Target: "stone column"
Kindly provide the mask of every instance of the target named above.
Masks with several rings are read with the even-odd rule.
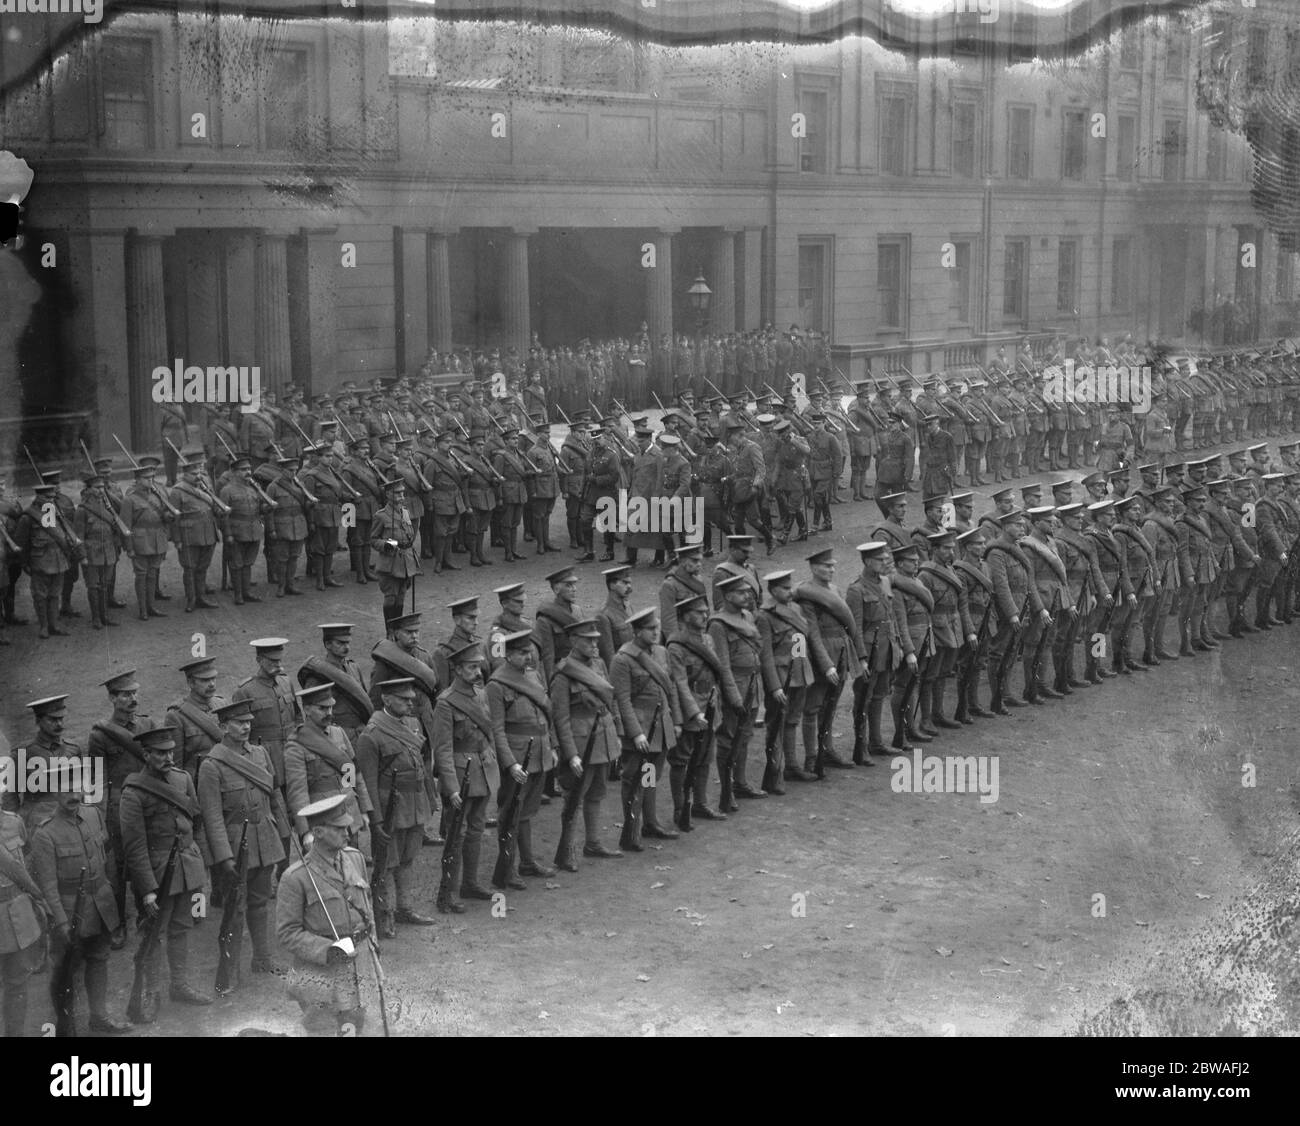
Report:
[[[141,375],[131,364],[127,333],[128,316],[124,315],[127,291],[125,230],[68,230],[67,252],[82,268],[74,279],[75,304],[67,322],[69,353],[75,373],[92,389],[98,416],[94,451],[121,457],[111,436],[114,432],[127,441],[132,437],[131,410],[133,383],[142,378],[150,381],[151,368]],[[5,355],[16,356],[16,348],[8,348]],[[21,332],[26,321],[15,325],[16,332]],[[0,338],[4,337],[4,325],[0,325]],[[5,364],[0,358],[0,373]]]
[[[666,334],[673,340],[673,278],[672,237],[679,229],[661,229],[654,233],[652,241],[655,249],[655,264],[653,268],[646,268],[646,318],[648,335],[653,349],[659,348],[662,337]]]
[[[254,336],[256,352],[255,363],[260,367],[262,387],[281,393],[292,377],[288,300],[287,237],[281,234],[263,233],[256,240],[254,258]]]
[[[427,264],[427,280],[426,284],[428,341],[430,347],[442,353],[451,351],[453,342],[450,285],[450,232],[432,231],[427,234],[426,260]]]
[[[502,291],[503,335],[502,348],[513,344],[521,358],[527,355],[531,332],[530,325],[530,299],[528,253],[528,238],[532,231],[515,229],[508,232],[505,237],[501,279]]]
[[[713,333],[723,335],[735,331],[735,268],[736,230],[724,228],[715,240],[713,258],[713,295],[711,301],[711,321]]]
[[[762,252],[763,228],[745,228],[743,241],[742,317],[737,327],[740,332],[760,328],[762,321]]]
[[[136,449],[152,451],[159,442],[156,406],[152,398],[152,370],[159,366],[171,366],[173,357],[168,356],[166,312],[164,297],[163,236],[155,234],[135,234],[127,244],[126,301],[129,372],[127,389],[130,404],[131,444]]]

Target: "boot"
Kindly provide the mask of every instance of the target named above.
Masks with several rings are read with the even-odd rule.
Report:
[[[100,630],[104,628],[104,624],[101,616],[99,589],[87,589],[87,598],[90,611],[91,625],[92,629],[96,630]]]
[[[193,572],[187,568],[182,573],[185,604],[184,608],[185,612],[192,612],[195,608],[195,585]]]
[[[882,725],[884,697],[877,697],[873,696],[867,700],[866,711],[868,726],[868,739],[867,750],[869,755],[884,755],[888,753],[883,740]]]
[[[134,586],[138,610],[138,618],[142,621],[148,621],[150,616],[149,611],[149,603],[146,577],[135,577]],[[42,622],[40,637],[48,636],[44,631],[44,626]]]
[[[246,566],[241,569],[241,581],[244,601],[247,603],[259,603],[262,601],[260,597],[255,595],[250,592],[251,580],[251,566]]]
[[[269,905],[256,919],[250,913],[247,918],[253,949],[253,954],[250,965],[251,972],[255,974],[270,974],[281,976],[287,972],[287,968],[274,957],[274,948],[271,913],[272,909]]]
[[[921,684],[918,690],[919,694],[919,702],[917,724],[917,729],[932,738],[938,736],[939,732],[932,722],[933,682],[926,682]]]
[[[931,689],[932,699],[930,709],[931,725],[937,728],[958,729],[963,725],[959,722],[948,719],[943,715],[943,708],[944,682],[941,678],[933,683]]]
[[[891,700],[891,712],[893,723],[894,733],[891,745],[894,750],[901,751],[905,753],[912,751],[913,747],[907,740],[904,728],[902,692],[895,690]]]
[[[90,1031],[114,1034],[129,1031],[132,1027],[129,1023],[118,1021],[108,1015],[107,1006],[108,966],[106,961],[100,962],[87,962],[85,966],[85,982],[90,1015],[89,1025]]]
[[[640,788],[624,782],[622,796],[623,825],[618,847],[626,851],[638,852],[644,850],[641,841],[640,810],[637,808],[641,803]]]
[[[561,832],[553,862],[556,868],[563,871],[576,872],[578,868],[573,841],[573,835],[576,816],[567,822],[561,821]]]
[[[707,802],[708,787],[710,780],[710,765],[706,763],[697,767],[694,779],[690,789],[691,812],[693,817],[703,820],[712,820],[723,821],[727,820],[727,815],[720,810],[709,806]]]
[[[156,607],[155,602],[157,595],[156,586],[146,578],[145,585],[145,591],[147,598],[147,605],[148,615],[150,618],[167,617],[166,613]]]
[[[169,996],[172,1001],[187,1005],[204,1006],[212,1004],[213,999],[190,984],[188,978],[188,935],[177,941],[168,940],[167,951],[170,976],[170,987]]]
[[[686,771],[685,765],[671,765],[669,776],[670,790],[673,802],[673,822],[681,832],[693,832],[693,826],[690,819],[690,805],[688,796],[684,792],[684,782]]]

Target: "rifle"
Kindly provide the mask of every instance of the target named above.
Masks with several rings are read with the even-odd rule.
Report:
[[[523,792],[527,784],[527,777],[524,783],[517,783],[506,808],[499,816],[500,831],[499,838],[499,851],[492,879],[494,886],[504,887],[511,873],[511,849],[518,832],[518,827],[522,812],[522,803]],[[535,737],[530,737],[522,764],[522,768],[526,774],[532,754]]]
[[[153,1020],[157,1009],[157,995],[153,989],[153,952],[160,947],[163,916],[160,899],[169,894],[180,842],[179,836],[175,836],[165,863],[157,891],[159,902],[155,904],[157,911],[148,921],[134,959],[135,970],[127,1012],[128,1019],[135,1023],[147,1023]]]
[[[629,817],[630,824],[624,826],[624,833],[629,840],[635,840],[639,834],[639,830],[634,834],[633,830],[637,825],[640,816],[644,774],[639,772],[637,776],[636,790],[631,803]],[[662,697],[657,705],[646,733],[647,743],[647,755],[652,753],[654,735],[663,707]]]
[[[968,649],[969,655],[956,675],[957,683],[968,691],[977,673],[980,654],[986,639],[994,599],[990,593],[976,636],[976,640]]]
[[[69,525],[57,502],[52,502],[56,520],[67,541],[67,548],[65,553],[69,556],[71,562],[76,563],[76,556],[85,546]],[[27,447],[23,445],[24,452],[36,475],[37,484],[43,483],[44,478]]]
[[[458,837],[465,818],[469,799],[463,793],[467,780],[471,759],[467,759],[464,771],[458,780],[458,791],[462,798],[460,808],[454,808],[448,824],[446,838],[447,844],[441,861],[442,869],[442,877],[448,887],[452,886],[453,875],[459,848]]]
[[[1018,658],[1023,645],[1023,637],[1026,626],[1026,619],[1031,599],[1031,593],[1028,589],[1019,614],[1020,626],[1014,630],[1014,636],[1010,639],[999,663],[998,671],[999,679],[1004,681],[1010,669]]]
[[[212,491],[204,475],[198,475],[198,489],[207,495],[213,507],[222,515],[228,515],[232,509],[219,499]],[[183,463],[181,451],[166,437],[165,440]]]
[[[246,887],[248,820],[245,818],[236,855],[235,871],[224,892],[223,912],[220,924],[218,939],[219,952],[215,988],[216,993],[223,996],[233,990],[232,978],[237,976],[238,970],[233,949],[238,937],[235,931],[235,921],[241,911]]]
[[[105,506],[112,515],[118,532],[125,538],[129,538],[132,532],[121,519],[117,510],[105,494]],[[96,472],[95,465],[83,440],[79,440],[79,445],[90,467],[92,472]]]
[[[176,517],[180,515],[180,511],[173,506],[155,483],[150,482],[149,488],[160,501],[171,516]],[[113,433],[112,438],[126,456],[134,469],[139,469],[139,464],[117,435]]]
[[[704,713],[705,727],[701,744],[689,758],[682,790],[682,807],[677,820],[678,827],[683,831],[692,831],[691,807],[694,796],[694,775],[700,764],[707,761],[708,751],[714,740],[714,721],[716,713],[716,703],[717,689],[716,684],[711,690]]]
[[[573,782],[566,792],[564,804],[561,813],[561,845],[557,850],[557,865],[562,860],[571,863],[572,853],[572,824],[581,803],[582,791],[582,778],[586,775],[596,736],[601,727],[601,720],[603,713],[598,712],[594,715],[592,726],[583,751],[581,763],[582,775],[574,778]]]
[[[254,477],[250,475],[249,482],[262,501],[270,506],[274,507],[275,501],[263,490]],[[239,458],[220,432],[216,431],[216,435],[231,457],[232,463]]]
[[[398,790],[395,784],[396,762],[390,770],[390,793],[384,809],[381,825],[381,829],[385,839],[375,839],[372,833],[371,851],[374,876],[376,880],[381,879],[386,867],[389,847],[393,826]]]
[[[915,729],[915,712],[919,705],[921,685],[937,652],[933,639],[933,625],[927,627],[927,632],[922,644],[924,659],[918,663],[917,671],[905,695],[902,713],[904,721],[904,730]]]
[[[1054,623],[1060,601],[1060,588],[1057,588],[1053,596],[1052,602],[1049,608],[1049,614],[1053,621],[1044,625],[1036,645],[1032,660],[1032,667],[1036,677],[1038,668],[1044,652],[1049,635],[1049,626]]]
[[[1114,588],[1111,592],[1111,603],[1105,612],[1103,617],[1098,624],[1096,631],[1108,635],[1117,607],[1118,609],[1122,577],[1117,577]]]
[[[50,985],[52,1002],[55,1013],[55,1037],[72,1037],[76,1035],[75,1016],[75,984],[73,978],[73,965],[76,953],[82,912],[85,901],[85,885],[87,870],[83,865],[80,874],[72,917],[70,921],[67,945],[53,971]]]
[[[852,432],[857,433],[861,432],[860,428],[854,424],[847,414],[847,413],[822,379],[818,376],[818,383],[823,391],[834,405],[834,409]]]

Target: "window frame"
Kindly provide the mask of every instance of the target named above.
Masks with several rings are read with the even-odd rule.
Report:
[[[97,88],[99,108],[98,129],[98,143],[100,148],[117,153],[149,152],[161,148],[162,127],[159,76],[160,39],[158,35],[145,31],[134,31],[130,33],[109,32],[101,42],[96,54]],[[118,145],[109,143],[109,109],[110,99],[106,88],[108,44],[121,45],[125,43],[143,44],[148,56],[149,73],[146,77],[147,97],[144,117],[147,130],[147,137],[144,146]]]
[[[1060,177],[1063,181],[1082,182],[1088,180],[1088,124],[1089,116],[1087,108],[1072,107],[1064,107],[1061,112],[1061,135],[1062,139]],[[1071,121],[1077,117],[1079,125],[1079,142],[1077,147],[1079,156],[1079,173],[1076,177],[1069,174],[1071,147],[1070,143]]]
[[[1007,160],[1006,171],[1008,180],[1032,180],[1034,169],[1034,140],[1035,106],[1023,104],[1007,104]],[[1025,175],[1017,175],[1015,168],[1015,159],[1016,151],[1014,147],[1015,133],[1013,125],[1017,115],[1021,113],[1025,114],[1027,126],[1025,134]]]
[[[1003,289],[1001,308],[1003,322],[1024,325],[1028,320],[1029,257],[1031,240],[1023,235],[1004,238]],[[1019,274],[1016,280],[1019,308],[1009,308],[1009,282],[1013,276],[1010,268],[1012,247],[1019,248],[1020,253]]]
[[[877,247],[876,291],[877,295],[878,332],[900,333],[905,338],[909,332],[910,307],[910,235],[878,235]],[[882,295],[885,287],[881,285],[881,268],[883,253],[886,249],[897,250],[898,254],[898,312],[897,323],[887,323]]]

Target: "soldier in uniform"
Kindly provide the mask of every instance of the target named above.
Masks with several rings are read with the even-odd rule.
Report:
[[[1261,477],[1264,492],[1256,503],[1256,530],[1258,537],[1260,562],[1258,569],[1255,627],[1259,629],[1268,629],[1284,623],[1274,614],[1274,605],[1281,587],[1281,579],[1289,562],[1289,553],[1293,537],[1290,533],[1283,500],[1285,476],[1277,473],[1264,473]]]
[[[11,777],[26,777],[30,782],[26,788],[0,795],[5,807],[19,813],[29,834],[37,822],[55,811],[57,793],[66,778],[70,759],[83,759],[82,750],[73,742],[63,739],[67,713],[67,695],[58,695],[32,701],[25,705],[32,712],[36,727],[35,739],[25,747],[13,748],[7,755],[13,760]],[[26,775],[18,770],[20,757],[25,751]]]
[[[909,544],[891,551],[895,572],[889,576],[891,592],[890,607],[904,660],[893,681],[891,707],[894,729],[892,748],[908,754],[913,748],[911,744],[931,742],[932,734],[920,729],[914,722],[915,706],[936,653],[931,620],[934,599],[928,588],[917,578],[922,552],[916,544]]]
[[[180,464],[181,480],[171,489],[170,500],[179,511],[172,528],[182,571],[186,602],[185,611],[192,612],[195,608],[214,609],[217,605],[204,597],[207,573],[218,537],[218,503],[201,487],[202,461],[188,459]]]
[[[395,924],[432,925],[434,919],[415,910],[411,903],[415,861],[426,838],[425,826],[432,818],[425,767],[426,740],[413,713],[419,698],[415,679],[407,676],[375,681],[371,691],[378,694],[381,706],[375,710],[357,739],[356,759],[373,804],[372,841],[387,844],[387,861],[374,874],[375,904],[379,933],[384,937],[395,937]],[[396,894],[396,913],[391,909],[387,886],[391,871]]]
[[[249,642],[255,651],[258,671],[238,685],[231,701],[250,701],[254,716],[250,740],[265,749],[272,761],[276,788],[284,788],[284,745],[299,721],[292,687],[284,669],[283,659],[288,641],[283,638],[262,638]]]
[[[880,436],[877,463],[875,494],[878,500],[886,495],[904,492],[911,467],[909,459],[913,451],[907,415],[899,410],[891,409],[889,413],[890,427]]]
[[[432,750],[443,797],[456,812],[449,823],[437,901],[439,912],[463,912],[464,905],[454,897],[457,885],[462,899],[491,900],[491,895],[479,881],[478,874],[482,835],[487,817],[487,808],[499,785],[500,769],[506,766],[496,745],[482,678],[482,646],[474,641],[449,655],[453,680],[439,695],[434,708]],[[527,777],[517,763],[509,767],[517,783],[526,783]]]
[[[307,805],[300,814],[310,827],[312,839],[307,852],[299,851],[298,859],[287,869],[276,893],[276,930],[279,940],[294,958],[287,989],[299,1004],[308,1028],[314,1011],[328,1010],[333,1016],[340,1034],[359,1034],[364,1026],[365,1013],[360,994],[357,961],[362,945],[376,942],[375,912],[366,875],[366,862],[360,851],[348,846],[350,819],[343,795],[333,795]]]
[[[6,495],[7,488],[5,478],[0,475],[0,528],[5,534],[0,537],[0,645],[9,644],[3,633],[2,625],[24,625],[28,620],[15,615],[16,588],[22,573],[23,565],[22,553],[13,539],[23,508],[17,500]]]
[[[83,477],[86,486],[77,505],[73,526],[75,534],[83,543],[83,572],[93,629],[99,630],[107,626],[118,626],[118,622],[107,617],[112,577],[121,548],[126,539],[119,525],[119,517],[110,500],[107,491],[107,479],[97,470],[92,470]]]
[[[286,858],[285,843],[291,831],[268,751],[248,740],[254,721],[254,705],[249,699],[235,700],[215,710],[224,735],[203,760],[199,768],[197,789],[213,865],[212,884],[221,883],[223,896],[235,895],[239,844],[243,840],[247,849],[244,879],[247,893],[233,922],[233,941],[230,951],[233,966],[232,989],[238,986],[244,920],[246,916],[253,948],[252,973],[281,973],[283,968],[274,958],[271,937],[270,899],[275,868]]]
[[[671,638],[677,631],[676,604],[690,597],[701,596],[707,597],[707,590],[700,576],[702,565],[700,543],[678,547],[675,552],[675,563],[665,576],[660,586],[659,599],[659,615],[665,639]]]
[[[1025,677],[1025,699],[1032,704],[1042,704],[1045,699],[1060,699],[1064,695],[1054,688],[1055,671],[1051,683],[1043,674],[1044,657],[1053,650],[1053,643],[1065,618],[1078,615],[1067,580],[1067,573],[1052,532],[1055,528],[1055,508],[1051,506],[1038,506],[1027,510],[1033,532],[1018,544],[1031,563],[1037,592],[1046,613],[1030,623],[1025,636],[1022,654]]]
[[[1182,569],[1178,563],[1177,530],[1174,521],[1173,489],[1162,487],[1153,491],[1150,497],[1150,509],[1142,529],[1143,536],[1155,551],[1157,571],[1157,595],[1149,612],[1150,616],[1143,623],[1151,659],[1145,661],[1148,665],[1157,664],[1162,660],[1177,660],[1180,656],[1165,651],[1163,644],[1163,634],[1170,610],[1180,596]]]
[[[715,741],[723,716],[719,682],[721,667],[711,639],[705,632],[709,611],[707,598],[701,592],[689,594],[673,606],[675,627],[671,634],[664,630],[671,677],[677,684],[683,719],[678,741],[668,752],[669,777],[674,806],[674,822],[681,831],[692,831],[691,816],[695,814],[706,820],[725,820],[725,814],[708,806],[708,787]]]
[[[333,557],[339,546],[338,536],[342,521],[342,507],[345,501],[352,499],[352,494],[336,472],[336,458],[332,448],[321,445],[305,447],[303,453],[307,463],[301,478],[303,490],[314,498],[310,511],[310,528],[307,544],[308,572],[314,576],[317,590],[342,587],[341,583],[332,577]]]
[[[927,455],[925,471],[922,476],[921,487],[923,495],[946,495],[951,492],[956,477],[957,457],[952,435],[940,427],[939,415],[925,415],[921,420],[925,429]]]
[[[1203,514],[1211,529],[1218,575],[1208,594],[1207,618],[1213,636],[1220,641],[1230,636],[1241,637],[1243,632],[1239,625],[1241,611],[1239,573],[1252,571],[1258,564],[1259,558],[1247,541],[1240,523],[1240,515],[1231,499],[1231,482],[1226,478],[1208,482],[1207,488],[1209,499]],[[1225,599],[1227,614],[1226,634],[1215,629],[1212,623],[1212,607],[1221,595]]]
[[[76,550],[61,525],[47,526],[43,519],[45,505],[55,505],[56,486],[47,484],[36,485],[34,499],[18,520],[14,536],[30,578],[31,593],[41,639],[68,634],[59,626],[60,597],[65,575],[76,562]]]
[[[1184,594],[1179,606],[1180,656],[1193,656],[1196,651],[1207,651],[1222,647],[1207,630],[1206,622],[1208,590],[1218,576],[1214,555],[1212,532],[1204,511],[1209,496],[1206,490],[1198,486],[1184,491],[1183,498],[1186,509],[1175,521]]]
[[[840,758],[835,752],[832,737],[833,718],[846,681],[852,675],[869,675],[867,656],[859,626],[834,584],[835,562],[833,551],[827,548],[808,557],[812,578],[796,587],[795,598],[809,627],[808,642],[815,671],[814,680],[806,695],[804,715],[802,720],[805,772],[814,770],[820,759],[823,765],[841,768],[852,767],[852,761]]]
[[[867,767],[873,766],[869,755],[884,755],[888,753],[883,740],[882,721],[884,701],[889,697],[896,656],[901,653],[893,620],[891,584],[886,574],[892,563],[892,553],[887,541],[879,540],[857,545],[864,569],[848,588],[845,601],[862,637],[867,652],[866,673],[855,677],[853,701],[854,740],[853,763]]]
[[[215,659],[206,656],[191,661],[178,668],[186,677],[188,692],[184,698],[167,708],[167,724],[176,728],[180,755],[180,765],[197,784],[199,766],[213,745],[221,741],[222,733],[214,711],[226,702],[216,695],[217,672]]]
[[[377,569],[385,622],[401,615],[407,592],[411,587],[415,576],[422,573],[414,546],[415,530],[405,505],[405,483],[400,477],[383,481],[387,499],[385,507],[376,512],[371,523],[370,544],[379,556]]]
[[[496,491],[497,477],[488,460],[486,450],[486,437],[482,430],[475,430],[471,432],[470,451],[462,460],[470,472],[465,483],[465,496],[470,510],[462,518],[466,532],[471,566],[491,566],[483,554],[483,537],[490,525],[492,513],[496,506]],[[437,504],[437,486],[435,485],[435,505]]]
[[[782,525],[777,541],[783,544],[787,543],[792,523],[797,523],[799,534],[796,542],[806,542],[808,533],[805,512],[810,481],[807,463],[811,448],[808,442],[795,432],[789,420],[784,418],[773,427],[777,439],[770,464],[771,481],[776,497]]]
[[[1092,655],[1092,631],[1087,620],[1089,613],[1085,611],[1090,595],[1093,611],[1100,607],[1098,618],[1109,608],[1115,581],[1108,581],[1099,564],[1099,554],[1105,549],[1115,574],[1114,560],[1122,547],[1115,541],[1105,545],[1089,534],[1085,534],[1083,526],[1084,504],[1076,502],[1057,507],[1055,516],[1062,523],[1055,536],[1060,558],[1066,569],[1066,584],[1084,618],[1076,627],[1059,630],[1053,644],[1054,690],[1063,695],[1071,695],[1075,689],[1100,682],[1103,678],[1098,671],[1098,659]],[[1080,633],[1084,639],[1086,656],[1084,677],[1081,681],[1075,674],[1074,645]]]
[[[165,724],[139,734],[145,755],[144,768],[129,775],[123,785],[120,808],[123,862],[144,915],[159,919],[159,935],[166,934],[171,1001],[203,1007],[213,1001],[189,982],[189,937],[193,925],[192,899],[204,889],[208,863],[206,838],[194,781],[185,771],[175,768],[172,756],[176,746],[176,728]],[[153,1021],[157,997],[143,1000],[142,1010],[127,1013],[135,1024]],[[156,972],[161,942],[144,954]],[[176,850],[168,887],[160,886],[174,846]]]
[[[879,417],[871,407],[870,396],[873,386],[868,382],[859,382],[855,388],[857,398],[849,407],[849,414],[857,427],[857,431],[851,431],[848,439],[851,469],[850,484],[853,500],[868,500],[866,479],[871,457],[875,451],[877,435],[880,427]]]
[[[566,567],[547,576],[554,598],[539,606],[535,628],[545,682],[549,684],[559,662],[567,655],[569,644],[567,628],[578,620],[579,611],[576,605],[577,577],[572,567]]]
[[[575,621],[565,628],[570,651],[557,665],[548,690],[553,702],[554,727],[559,750],[557,777],[565,795],[560,838],[554,862],[562,871],[578,871],[573,846],[574,823],[578,809],[582,808],[585,834],[584,857],[619,858],[623,852],[607,848],[599,840],[600,808],[606,789],[608,764],[617,762],[619,712],[614,689],[603,662],[596,653],[600,633],[593,619]]]
[[[610,667],[614,655],[620,647],[633,639],[633,630],[628,621],[628,602],[633,586],[630,565],[620,565],[603,571],[607,592],[606,604],[597,615],[596,620],[601,633],[599,654],[606,667]]]
[[[627,480],[614,434],[619,430],[619,421],[611,414],[604,419],[603,431],[595,440],[587,466],[588,483],[581,518],[583,531],[587,538],[584,556],[594,554],[594,522],[598,509],[612,501],[617,503],[619,489],[626,486]],[[610,529],[603,532],[604,551],[600,557],[600,562],[614,561],[615,533]]]
[[[115,675],[103,682],[113,706],[110,719],[94,723],[87,742],[87,755],[100,761],[107,784],[106,800],[103,804],[110,852],[115,861],[115,868],[110,874],[121,925],[112,935],[112,949],[121,949],[125,943],[125,894],[126,870],[119,816],[122,787],[128,776],[147,765],[145,752],[138,735],[154,726],[148,716],[138,712],[138,692],[140,687],[133,669]]]
[[[33,878],[25,858],[29,836],[22,819],[14,813],[0,807],[0,901],[6,908],[0,915],[0,982],[3,986],[3,1034],[6,1038],[23,1036],[27,1013],[28,977],[39,962],[44,920],[49,917],[50,909],[39,886]],[[7,778],[0,772],[0,802],[4,797]]]
[[[722,710],[722,725],[718,732],[718,771],[722,787],[719,806],[724,813],[737,809],[735,797],[760,798],[766,793],[749,785],[745,772],[759,696],[762,690],[762,641],[751,609],[755,604],[753,589],[746,575],[733,574],[718,581],[715,587],[716,611],[709,621],[708,633],[719,663],[719,691]],[[772,785],[780,792],[780,775]]]
[[[991,718],[993,713],[984,709],[979,702],[979,684],[982,671],[986,666],[990,638],[995,630],[991,623],[995,615],[993,586],[985,560],[985,555],[989,533],[1001,531],[996,522],[991,525],[982,520],[979,524],[957,535],[955,540],[963,555],[953,564],[966,588],[971,621],[975,629],[975,643],[968,643],[959,657],[955,674],[957,682],[957,702],[953,718],[966,726],[974,722],[972,717]]]
[[[302,809],[323,798],[339,794],[346,799],[345,809],[350,819],[348,843],[369,855],[371,838],[379,828],[379,816],[359,771],[354,750],[341,728],[334,723],[335,689],[331,682],[303,689],[296,694],[303,718],[286,743],[284,755],[286,807],[290,817],[298,817],[296,828],[302,834],[309,829]]]
[[[524,508],[528,500],[528,483],[530,470],[524,460],[529,442],[528,436],[512,425],[503,432],[504,445],[493,454],[493,467],[499,478],[501,516],[500,521],[505,550],[504,562],[523,560],[516,550],[518,534]]]
[[[109,860],[106,854],[107,835],[101,813],[96,807],[83,804],[83,788],[75,781],[55,795],[54,810],[34,827],[31,836],[31,869],[49,912],[53,962],[58,965],[72,940],[71,929],[80,887],[84,891],[72,955],[73,981],[82,970],[90,1011],[89,1031],[113,1034],[128,1031],[132,1025],[111,1018],[107,1006],[110,935],[121,925],[109,876]]]
[[[453,682],[449,655],[480,639],[477,635],[478,597],[472,596],[447,604],[452,617],[453,629],[451,634],[437,645],[433,652],[433,666],[439,686],[444,688]]]
[[[235,605],[261,602],[261,598],[250,592],[251,570],[257,556],[258,548],[265,535],[264,516],[271,510],[271,504],[253,482],[251,460],[240,456],[231,463],[231,476],[218,492],[219,499],[228,510],[221,518],[221,531],[223,542],[223,554],[226,559]]]
[[[620,847],[628,851],[643,851],[642,836],[674,840],[680,834],[659,824],[655,804],[658,781],[665,771],[667,753],[676,743],[682,720],[677,684],[672,677],[666,650],[658,644],[659,626],[657,612],[650,607],[628,617],[634,639],[620,647],[610,665],[610,678],[620,716],[622,799],[624,821]]]
[[[370,531],[375,512],[385,504],[385,492],[381,477],[368,458],[369,443],[365,437],[355,436],[348,441],[347,446],[349,455],[341,467],[340,476],[354,490],[360,494],[355,501],[355,525],[348,529],[347,536],[350,564],[356,584],[365,584],[377,576],[370,566],[371,544]]]
[[[274,580],[279,586],[275,597],[302,594],[293,582],[308,536],[308,514],[310,502],[296,475],[300,459],[291,456],[278,459],[280,473],[267,487],[267,496],[274,505],[266,521],[271,552],[269,561],[274,567]]]
[[[557,870],[537,861],[533,850],[532,823],[541,805],[544,777],[556,764],[551,727],[551,700],[535,669],[529,667],[534,652],[533,631],[523,628],[502,637],[506,660],[493,671],[487,683],[486,694],[498,761],[502,769],[498,803],[499,816],[499,852],[492,883],[499,888],[526,889],[521,876],[551,877]],[[517,825],[511,826],[506,813],[518,794]]]
[[[1009,691],[1010,668],[1008,650],[1016,641],[1016,635],[1028,626],[1030,615],[1040,620],[1050,615],[1039,599],[1033,565],[1019,545],[1027,533],[1024,511],[1014,509],[1000,517],[1001,535],[988,546],[985,557],[998,619],[998,630],[990,648],[991,712],[1000,715],[1008,715],[1007,707],[1024,707],[1026,702]]]
[[[453,534],[462,517],[469,509],[462,489],[467,477],[452,451],[453,440],[459,432],[453,429],[444,429],[438,434],[436,449],[429,452],[422,469],[430,486],[428,509],[430,513],[432,554],[435,572],[460,569],[451,560]],[[480,489],[485,485],[480,478],[475,481]]]
[[[920,685],[920,709],[919,730],[933,736],[940,729],[960,729],[961,723],[944,715],[943,702],[945,682],[955,669],[959,650],[964,646],[974,646],[976,638],[976,626],[972,619],[965,582],[953,566],[955,559],[955,533],[949,530],[941,530],[928,536],[929,559],[920,565],[919,579],[932,595],[933,605],[931,612],[932,636],[935,649]]]
[[[532,428],[534,432],[531,445],[524,453],[531,464],[528,468],[527,491],[529,511],[528,523],[536,543],[537,554],[561,551],[549,542],[550,521],[559,492],[559,475],[555,453],[550,441],[550,423],[543,417],[533,419]]]
[[[773,543],[769,518],[761,502],[766,479],[766,466],[762,452],[758,445],[746,436],[746,424],[736,419],[723,422],[727,432],[727,447],[730,459],[729,486],[731,507],[730,524],[740,533],[747,522],[761,531],[770,555]]]
[[[1081,625],[1081,631],[1091,652],[1091,639],[1102,630],[1103,620],[1107,614],[1111,615],[1109,643],[1112,649],[1112,673],[1129,674],[1136,669],[1145,672],[1146,668],[1127,660],[1123,644],[1126,625],[1124,618],[1136,608],[1137,598],[1128,568],[1128,546],[1112,533],[1118,518],[1114,501],[1102,500],[1088,506],[1088,513],[1092,522],[1085,537],[1095,545],[1101,580],[1096,603]]]
[[[328,683],[335,687],[333,722],[344,731],[351,746],[355,747],[357,737],[374,710],[358,664],[350,656],[351,637],[353,626],[349,623],[325,623],[317,627],[322,631],[324,656],[311,656],[298,670],[297,679],[301,688],[309,688]]]
[[[1123,665],[1131,671],[1147,671],[1152,664],[1149,638],[1144,634],[1142,664],[1130,659],[1129,640],[1135,624],[1143,625],[1147,621],[1150,605],[1157,595],[1158,572],[1155,550],[1142,533],[1141,527],[1144,516],[1144,503],[1140,496],[1136,495],[1113,502],[1118,521],[1111,532],[1125,555],[1125,564],[1134,596],[1134,603],[1117,612],[1119,644]]]
[[[768,601],[756,616],[755,622],[760,637],[766,723],[765,746],[767,764],[762,785],[764,792],[783,793],[781,781],[808,781],[810,776],[801,769],[797,745],[804,712],[804,700],[813,676],[811,662],[808,657],[808,625],[800,609],[793,601],[793,571],[777,571],[763,577],[768,593]]]

